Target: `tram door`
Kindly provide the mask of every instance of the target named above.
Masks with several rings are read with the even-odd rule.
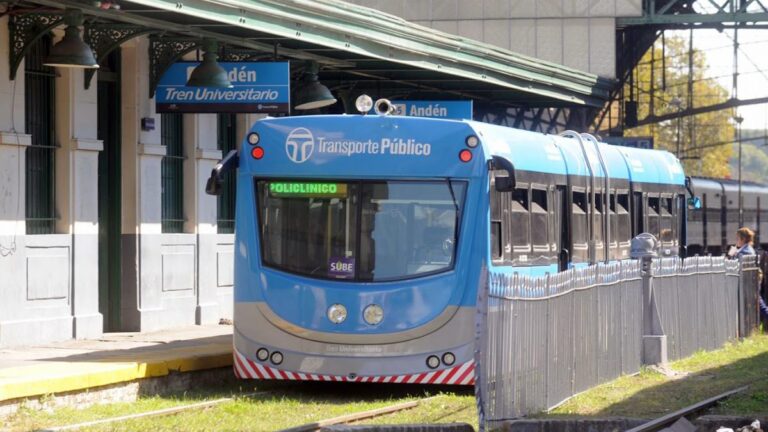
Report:
[[[97,132],[98,139],[103,141],[103,148],[98,157],[98,201],[99,237],[99,310],[104,318],[104,331],[120,331],[121,249],[120,245],[121,235],[121,176],[120,139],[121,135],[120,114],[120,50],[116,49],[103,61],[97,74],[97,101],[98,105]]]

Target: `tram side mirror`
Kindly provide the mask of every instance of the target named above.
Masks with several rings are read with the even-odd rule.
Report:
[[[685,187],[689,194],[689,198],[687,200],[687,205],[689,210],[700,209],[702,206],[701,201],[699,197],[694,195],[691,185],[691,177],[689,176],[685,178]]]
[[[702,207],[701,200],[699,197],[695,196],[693,197],[689,197],[687,200],[687,205],[690,210],[699,209]]]
[[[209,195],[217,196],[221,194],[222,181],[216,176],[215,169],[211,174],[211,175],[207,181],[205,191]]]
[[[499,156],[492,156],[491,169],[497,170],[498,169],[503,170],[507,172],[507,177],[496,177],[495,182],[495,189],[500,192],[508,192],[514,190],[516,186],[515,169],[513,164],[506,158]]]
[[[205,190],[207,194],[216,196],[221,194],[223,179],[224,174],[238,167],[239,161],[237,150],[231,150],[213,169],[209,178],[207,181]]]

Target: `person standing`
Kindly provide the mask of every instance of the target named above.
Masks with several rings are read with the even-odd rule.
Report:
[[[729,256],[733,258],[738,258],[749,255],[757,255],[753,247],[754,232],[750,229],[746,227],[742,227],[736,231],[736,246],[731,248],[728,253]]]
[[[756,253],[753,247],[754,232],[750,229],[746,227],[743,227],[737,230],[735,252],[729,251],[729,256],[735,258],[739,258],[743,256],[756,255]],[[759,281],[758,286],[758,297],[760,314],[763,321],[768,320],[768,305],[759,291],[762,281]]]

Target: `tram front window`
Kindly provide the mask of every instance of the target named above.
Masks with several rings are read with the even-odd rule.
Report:
[[[453,267],[460,211],[463,205],[467,183],[453,181],[332,182],[257,181],[262,242],[262,254],[265,265],[294,273],[320,278],[365,281],[395,280],[445,271]]]

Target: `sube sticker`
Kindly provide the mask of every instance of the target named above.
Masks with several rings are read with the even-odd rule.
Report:
[[[329,275],[337,278],[346,279],[354,277],[355,269],[355,261],[354,257],[331,257],[329,261],[328,270]]]

